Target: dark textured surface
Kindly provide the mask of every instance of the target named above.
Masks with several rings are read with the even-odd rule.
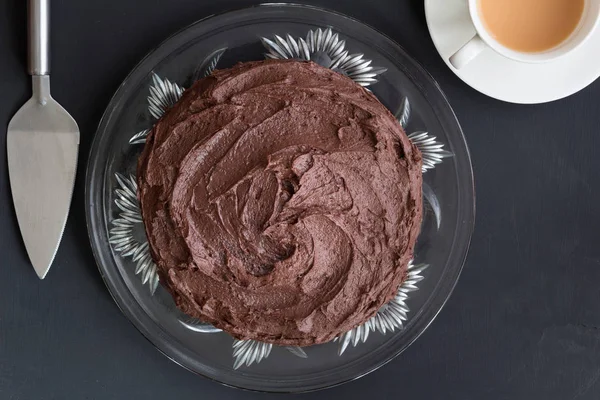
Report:
[[[497,102],[474,91],[457,79],[438,56],[426,30],[422,0],[334,1],[310,1],[355,16],[392,37],[429,70],[446,92],[462,124],[471,149],[476,179],[478,215],[471,250],[463,274],[446,307],[423,336],[395,361],[360,380],[327,391],[297,396],[303,399],[361,398],[460,399],[570,399],[595,400],[600,398],[600,196],[600,113],[600,81],[568,99],[544,105],[522,106]],[[81,154],[73,207],[58,256],[45,281],[39,281],[29,263],[20,237],[10,195],[5,152],[6,126],[10,118],[30,94],[29,78],[25,75],[25,2],[21,0],[0,1],[0,242],[2,246],[0,290],[0,399],[117,399],[212,398],[251,399],[284,397],[244,392],[220,386],[183,370],[154,349],[119,312],[100,278],[89,247],[85,225],[83,177],[87,155],[97,123],[113,92],[138,60],[171,33],[211,13],[254,3],[250,1],[155,0],[142,2],[133,0],[53,0],[53,96],[77,119],[82,133]]]

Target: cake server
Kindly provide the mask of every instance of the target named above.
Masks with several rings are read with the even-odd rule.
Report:
[[[14,205],[20,229],[29,258],[38,276],[43,279],[49,270],[61,240],[71,201],[76,170],[79,140],[79,129],[73,118],[51,97],[50,90],[49,46],[50,0],[28,0],[28,62],[29,73],[32,77],[32,96],[13,117],[8,126],[7,139],[7,153],[10,181]]]

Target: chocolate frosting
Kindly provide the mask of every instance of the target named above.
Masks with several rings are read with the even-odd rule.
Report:
[[[150,133],[138,166],[139,197],[152,256],[157,264],[161,281],[173,296],[178,307],[187,314],[209,322],[240,339],[254,339],[270,343],[300,346],[326,342],[366,321],[394,296],[407,273],[407,265],[412,256],[422,217],[421,184],[421,154],[408,138],[393,115],[372,94],[344,76],[310,62],[272,61],[248,62],[218,72],[195,83],[175,106],[166,112]]]

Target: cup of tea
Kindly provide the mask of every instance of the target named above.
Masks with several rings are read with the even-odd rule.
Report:
[[[457,69],[464,67],[488,47],[508,58],[525,63],[543,63],[559,58],[573,51],[586,41],[596,28],[600,19],[600,0],[468,0],[470,13],[477,34],[450,57],[450,63]]]

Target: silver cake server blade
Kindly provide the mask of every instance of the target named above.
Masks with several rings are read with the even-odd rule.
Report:
[[[49,57],[49,0],[28,0],[29,26],[29,72],[32,77],[32,98],[28,100],[9,122],[7,134],[7,152],[10,181],[14,205],[19,225],[26,249],[34,269],[41,279],[45,277],[51,265],[61,240],[71,201],[77,163],[79,139],[79,129],[74,119],[50,96]]]

